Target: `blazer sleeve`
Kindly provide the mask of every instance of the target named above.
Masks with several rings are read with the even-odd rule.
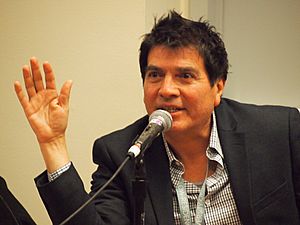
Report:
[[[39,193],[42,200],[46,208],[51,220],[54,225],[59,224],[76,210],[85,202],[89,199],[88,193],[84,189],[83,183],[72,163],[70,168],[56,179],[52,182],[48,182],[47,172],[45,171],[34,179]],[[76,225],[83,224],[99,225],[102,224],[96,210],[95,206],[91,204],[85,208],[75,217],[68,224]]]
[[[83,183],[73,164],[72,164],[70,168],[55,180],[49,183],[47,177],[46,171],[39,175],[35,180],[39,193],[53,224],[59,224],[76,210],[90,198],[112,175],[115,171],[115,165],[111,160],[103,145],[102,142],[97,142],[94,147],[100,155],[101,160],[101,164],[93,175],[92,188],[92,192],[89,194],[85,191]],[[79,213],[67,224],[78,225],[86,224],[93,225],[130,225],[129,206],[127,193],[124,190],[124,185],[119,176],[98,195],[92,202]]]

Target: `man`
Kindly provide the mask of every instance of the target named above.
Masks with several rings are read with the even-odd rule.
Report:
[[[157,22],[151,32],[145,36],[140,49],[140,66],[144,88],[144,103],[149,116],[156,109],[164,109],[172,115],[173,124],[170,130],[156,138],[145,154],[144,159],[148,184],[145,202],[145,225],[198,224],[299,224],[300,191],[300,116],[296,109],[284,107],[245,105],[222,97],[228,70],[227,54],[223,43],[219,36],[209,24],[201,21],[197,22],[185,19],[173,11]],[[44,87],[40,70],[36,58],[31,58],[31,69],[26,65],[22,70],[29,99],[25,97],[19,82],[15,82],[15,90],[31,126],[37,137],[46,164],[47,170],[35,179],[40,194],[54,224],[58,224],[89,199],[89,195],[85,192],[79,176],[68,158],[65,137],[69,107],[68,103],[72,82],[67,80],[58,95],[55,85],[54,75],[49,63],[44,63],[43,68],[45,73],[46,87]],[[68,224],[133,224],[133,201],[131,180],[134,176],[134,162],[129,162],[115,179],[98,195],[94,201],[76,215]],[[123,129],[112,133],[96,140],[93,148],[93,160],[99,166],[93,175],[91,197],[111,177],[126,156],[128,150],[137,135],[141,133],[148,123],[148,115]]]

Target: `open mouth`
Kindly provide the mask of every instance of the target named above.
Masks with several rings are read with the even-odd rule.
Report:
[[[160,107],[162,108],[158,108],[164,110],[170,113],[174,113],[182,110],[182,108],[170,107]]]

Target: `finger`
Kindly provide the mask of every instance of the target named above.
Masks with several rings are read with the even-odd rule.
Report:
[[[72,82],[73,81],[69,80],[65,82],[61,89],[60,95],[58,100],[60,105],[66,110],[67,110],[69,106],[69,102],[70,96],[72,86]]]
[[[44,90],[43,80],[42,77],[40,69],[38,64],[38,60],[34,57],[33,56],[30,60],[31,69],[34,83],[35,88],[37,92]]]
[[[25,112],[26,114],[26,110],[28,107],[29,102],[27,97],[25,96],[23,92],[22,87],[19,81],[15,81],[14,86],[15,91],[21,105]]]
[[[31,75],[30,68],[30,67],[26,65],[24,66],[23,66],[22,70],[23,74],[23,78],[25,83],[26,90],[29,98],[31,98],[36,94],[36,90],[34,84],[33,79]]]
[[[45,73],[46,87],[48,89],[56,89],[55,78],[51,65],[47,62],[44,62],[43,67]]]

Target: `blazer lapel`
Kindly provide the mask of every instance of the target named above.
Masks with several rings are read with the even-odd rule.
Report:
[[[223,152],[226,166],[228,173],[229,179],[233,193],[234,198],[237,206],[240,218],[243,224],[255,224],[255,222],[251,205],[251,189],[250,168],[249,168],[247,152],[245,142],[245,135],[243,131],[238,131],[238,125],[233,113],[230,112],[230,108],[225,103],[217,108],[216,112],[218,131]]]
[[[229,132],[223,131],[219,131],[220,135],[221,143],[224,155],[225,161],[228,171],[229,180],[232,188],[233,194],[238,210],[241,221],[245,224],[255,224],[252,212],[251,201],[251,181],[249,175],[249,170],[247,160],[247,156],[244,143],[244,134],[242,133]]]
[[[154,140],[154,141],[150,148],[147,151],[144,158],[146,167],[146,171],[148,180],[148,190],[150,203],[152,204],[155,215],[159,225],[174,225],[173,209],[172,198],[172,188],[170,175],[167,156],[164,147],[163,141],[161,136]]]

